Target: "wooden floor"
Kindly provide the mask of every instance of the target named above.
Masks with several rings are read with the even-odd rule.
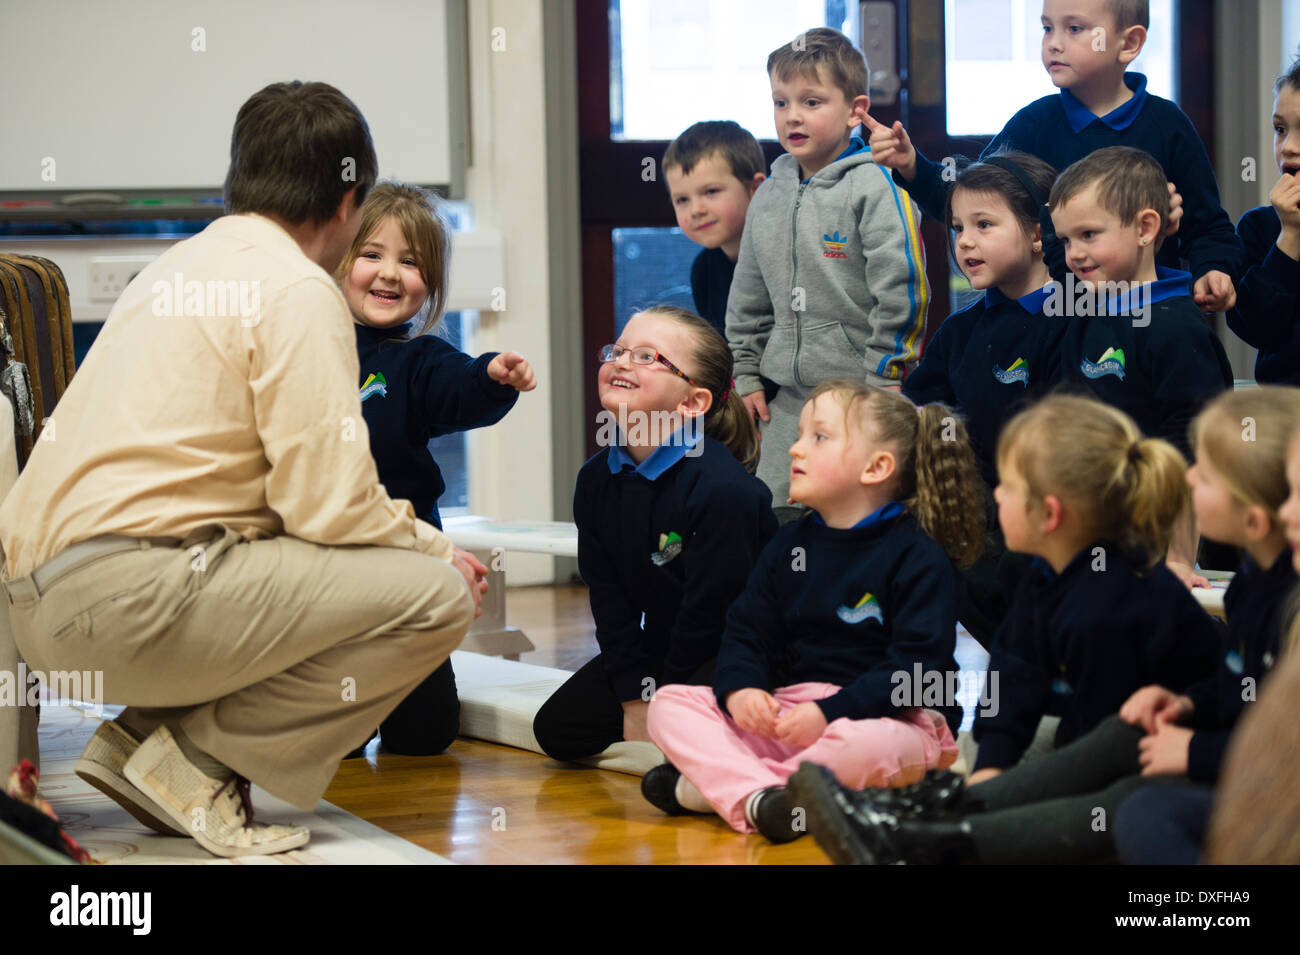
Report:
[[[344,761],[324,798],[381,828],[461,864],[618,864],[680,863],[703,864],[823,864],[827,861],[810,836],[784,846],[774,846],[758,835],[740,835],[716,817],[666,817],[643,800],[638,777],[560,764],[538,754],[461,738],[445,754],[435,757],[400,757],[377,753],[373,743],[368,758]],[[521,658],[526,662],[575,670],[597,652],[585,587],[512,588],[509,599],[510,624],[522,628],[538,649]]]

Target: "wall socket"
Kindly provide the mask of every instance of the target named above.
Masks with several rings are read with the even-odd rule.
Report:
[[[156,256],[95,256],[90,261],[88,267],[88,299],[92,302],[115,302],[135,276],[153,261]]]

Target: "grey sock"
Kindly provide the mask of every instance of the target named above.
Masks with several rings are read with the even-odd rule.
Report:
[[[211,778],[220,781],[225,781],[234,775],[234,771],[198,747],[184,732],[179,726],[171,727],[172,734],[185,757],[206,775]]]

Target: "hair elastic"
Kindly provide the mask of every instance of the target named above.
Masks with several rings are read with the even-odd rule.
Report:
[[[735,387],[735,383],[734,379],[730,379],[729,385],[720,398],[720,404],[725,404]]]
[[[1127,454],[1128,461],[1134,463],[1138,462],[1141,458],[1141,451],[1138,442],[1134,442],[1129,446]]]
[[[979,161],[986,164],[995,166],[1012,174],[1022,186],[1039,209],[1039,221],[1044,240],[1055,233],[1047,203],[1047,198],[1040,189],[1031,179],[1021,166],[1001,156],[993,156]]]

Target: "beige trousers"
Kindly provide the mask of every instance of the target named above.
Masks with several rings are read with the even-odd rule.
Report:
[[[29,667],[48,671],[102,671],[104,703],[128,705],[119,720],[144,734],[162,723],[178,727],[199,747],[271,793],[306,811],[315,805],[334,776],[342,757],[362,742],[415,686],[443,662],[461,641],[473,618],[473,601],[463,576],[450,564],[417,552],[377,547],[327,547],[286,536],[250,542],[215,524],[195,532],[178,547],[148,546],[98,557],[59,576],[37,594],[29,576],[16,589],[6,577],[13,637]]]

